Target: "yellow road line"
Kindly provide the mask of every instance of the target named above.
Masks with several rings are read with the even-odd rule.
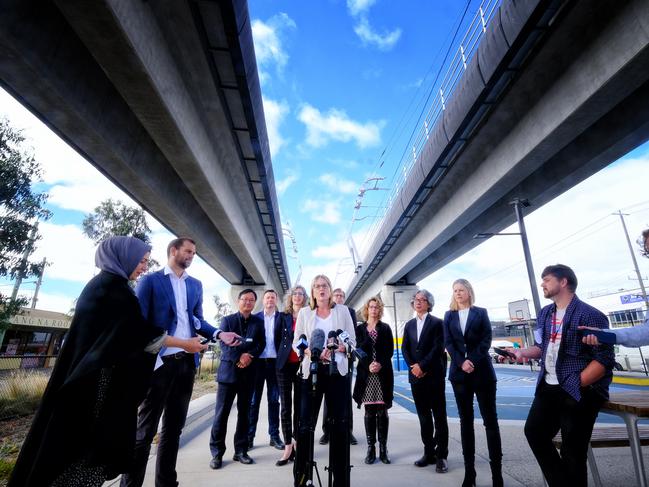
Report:
[[[614,375],[612,382],[617,384],[636,385],[645,386],[649,386],[649,378],[632,377],[618,376]]]

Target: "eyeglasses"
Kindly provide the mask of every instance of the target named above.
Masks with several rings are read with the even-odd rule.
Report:
[[[301,291],[296,291],[292,293],[292,296],[305,296],[305,293]]]
[[[416,298],[415,297],[414,302],[422,303],[426,303],[428,302],[426,298]]]
[[[321,283],[323,284],[316,284],[312,287],[315,289],[328,289],[329,287],[329,285],[325,283]]]

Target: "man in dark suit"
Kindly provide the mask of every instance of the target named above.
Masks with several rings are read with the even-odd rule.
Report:
[[[434,299],[431,293],[425,290],[420,290],[413,296],[411,304],[416,313],[416,317],[408,321],[405,325],[402,344],[402,354],[409,368],[409,380],[420,424],[421,439],[424,445],[424,455],[413,463],[420,468],[431,464],[436,464],[436,473],[447,473],[448,439],[449,434],[446,414],[445,381],[447,359],[444,347],[444,336],[442,320],[430,314],[434,305]]]
[[[328,423],[328,412],[326,402],[323,407],[323,415],[322,426],[323,434],[319,440],[319,444],[324,445],[328,444],[329,440]],[[340,288],[335,288],[332,293],[333,301],[337,304],[343,305],[345,301],[345,292]],[[353,414],[350,414],[349,421],[350,428],[349,439],[350,444],[355,445],[359,443],[353,434]],[[350,392],[351,390],[351,384],[353,373],[353,362],[354,358],[353,355],[349,361],[350,367],[350,372],[348,375],[350,387]],[[350,307],[348,308],[354,327],[357,325],[357,317],[354,309]],[[350,393],[350,403],[349,412],[353,411],[351,401],[351,392]]]
[[[220,469],[222,465],[222,457],[226,449],[225,444],[228,418],[235,398],[237,398],[237,423],[234,438],[235,453],[232,460],[247,464],[254,463],[247,453],[248,447],[249,409],[254,381],[254,372],[253,361],[258,359],[265,347],[264,321],[252,313],[257,299],[256,294],[251,288],[239,292],[238,301],[239,312],[224,317],[221,324],[221,330],[236,333],[242,337],[242,343],[238,346],[231,346],[221,343],[221,357],[217,375],[218,385],[215,409],[215,414],[210,437],[210,449],[212,456],[210,463],[211,469]]]
[[[263,300],[263,310],[255,315],[264,321],[265,338],[266,342],[264,350],[252,366],[255,370],[254,386],[249,413],[248,448],[252,448],[256,432],[261,400],[265,383],[267,399],[270,445],[280,450],[284,449],[284,444],[279,436],[279,412],[280,408],[279,397],[279,390],[276,369],[278,342],[275,337],[281,334],[282,314],[277,308],[277,292],[271,289],[264,291]]]
[[[168,262],[164,269],[144,276],[138,283],[136,290],[143,316],[151,323],[167,332],[167,337],[157,359],[150,387],[139,409],[134,468],[122,477],[121,483],[122,487],[141,486],[144,479],[151,443],[156,433],[160,418],[164,411],[164,418],[156,458],[156,486],[177,486],[176,462],[180,435],[184,426],[193,387],[195,373],[199,358],[197,353],[208,346],[201,343],[200,335],[208,339],[218,338],[227,343],[236,343],[237,337],[235,333],[224,333],[208,324],[203,317],[202,305],[203,293],[201,282],[189,276],[186,271],[191,264],[196,251],[195,243],[190,238],[178,238],[169,243],[167,250]]]

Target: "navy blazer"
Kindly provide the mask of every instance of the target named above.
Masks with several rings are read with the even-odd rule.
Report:
[[[175,333],[178,322],[178,312],[171,282],[169,276],[164,274],[164,269],[145,275],[137,282],[136,290],[143,316],[153,325],[164,330],[171,336]],[[187,296],[187,310],[180,310],[187,313],[192,336],[200,335],[206,338],[211,338],[217,330],[204,320],[202,307],[203,293],[201,282],[189,275],[185,281]],[[199,354],[195,353],[195,362],[198,367]]]
[[[244,331],[242,315],[239,312],[223,317],[220,328],[223,331],[232,331],[244,338],[240,346],[229,346],[220,341],[221,355],[217,376],[217,381],[221,383],[234,383],[240,380],[250,380],[252,385],[252,377],[248,378],[247,376],[254,373],[254,360],[257,359],[265,347],[265,340],[264,321],[256,315],[251,315],[246,330]],[[253,363],[249,366],[243,369],[238,368],[236,365],[243,353],[250,353],[253,357]],[[253,340],[250,342],[245,342],[246,337]]]
[[[496,381],[496,377],[489,351],[492,339],[492,328],[486,309],[471,305],[469,312],[464,334],[462,334],[458,311],[446,311],[444,320],[445,346],[451,357],[451,364],[449,374],[449,381],[454,382],[464,382],[469,376],[478,381]],[[468,359],[474,364],[474,371],[470,374],[465,373],[461,368],[463,362]]]
[[[426,374],[423,378],[419,379],[413,375],[409,368],[408,376],[410,384],[422,381],[444,380],[447,366],[447,357],[444,348],[444,333],[442,320],[427,313],[420,337],[417,340],[417,321],[415,317],[405,324],[401,350],[406,364],[410,367],[417,363]]]
[[[292,350],[293,350],[292,345],[294,338],[293,316],[289,314],[281,311],[279,318],[276,313],[274,341],[275,347],[277,354],[276,366],[277,370],[281,370],[286,364]]]

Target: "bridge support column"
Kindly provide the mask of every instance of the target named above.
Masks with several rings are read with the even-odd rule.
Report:
[[[401,347],[404,325],[413,315],[413,310],[410,304],[411,299],[418,289],[417,285],[384,285],[379,294],[384,304],[384,311],[382,321],[391,325],[395,343],[395,352],[393,356],[393,366],[395,371],[408,370],[401,354]]]
[[[252,289],[257,295],[257,301],[253,310],[253,313],[257,313],[263,309],[263,294],[267,287],[262,285],[232,285],[230,289],[230,296],[229,303],[232,308],[233,312],[237,312],[239,308],[238,305],[238,296],[240,292],[246,289]],[[281,310],[281,303],[278,302],[278,306]],[[281,294],[277,298],[281,300]]]

